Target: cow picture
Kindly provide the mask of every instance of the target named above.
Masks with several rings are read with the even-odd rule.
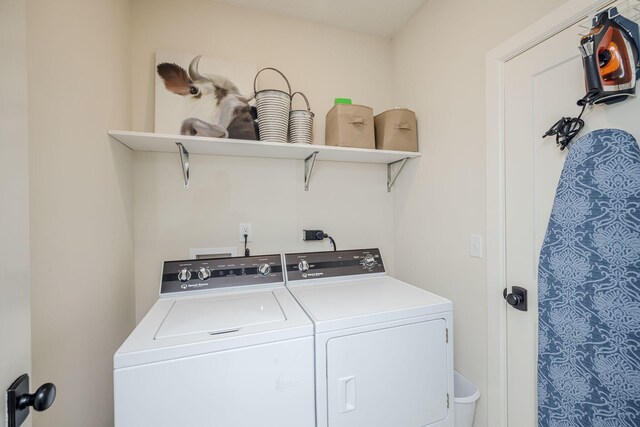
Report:
[[[256,70],[255,66],[231,64],[218,60],[211,60],[198,55],[177,54],[158,52],[156,56],[156,132],[163,133],[210,137],[254,140],[258,139],[257,126],[255,120],[255,108],[248,104],[253,98],[253,80]],[[243,85],[241,90],[228,76],[233,74]]]

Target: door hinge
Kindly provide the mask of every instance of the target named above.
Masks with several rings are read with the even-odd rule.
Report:
[[[446,331],[445,334],[445,338],[447,344],[449,341],[449,332],[447,327],[445,330]]]
[[[450,406],[450,402],[449,393],[447,393],[447,408],[451,407]]]

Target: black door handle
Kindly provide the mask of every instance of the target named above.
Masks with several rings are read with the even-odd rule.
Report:
[[[24,394],[18,397],[17,406],[20,411],[30,406],[34,407],[34,410],[39,412],[48,409],[54,402],[56,395],[56,388],[54,384],[50,383],[46,383],[39,387],[34,394]]]
[[[56,395],[56,388],[54,384],[48,383],[42,385],[32,394],[29,393],[29,376],[23,373],[7,390],[7,414],[8,412],[7,423],[8,427],[19,427],[26,419],[29,413],[29,407],[33,407],[35,411],[43,411],[49,408],[54,402]]]
[[[527,302],[527,290],[524,288],[516,286],[512,286],[512,293],[508,293],[507,287],[503,291],[503,296],[509,305],[521,311],[528,311]]]

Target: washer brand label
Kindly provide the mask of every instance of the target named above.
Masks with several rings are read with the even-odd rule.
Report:
[[[196,283],[194,284],[182,284],[181,287],[183,289],[193,288],[197,288],[206,287],[210,285],[207,283]]]

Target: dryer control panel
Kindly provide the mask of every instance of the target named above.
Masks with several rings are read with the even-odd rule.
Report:
[[[310,279],[350,276],[374,273],[384,273],[385,269],[379,249],[362,249],[360,250],[350,250],[319,252],[285,254],[285,261],[288,281],[302,281]]]
[[[160,295],[215,289],[246,286],[253,285],[283,283],[284,279],[281,255],[266,255],[263,256],[238,257],[173,261],[165,261],[163,267]]]

